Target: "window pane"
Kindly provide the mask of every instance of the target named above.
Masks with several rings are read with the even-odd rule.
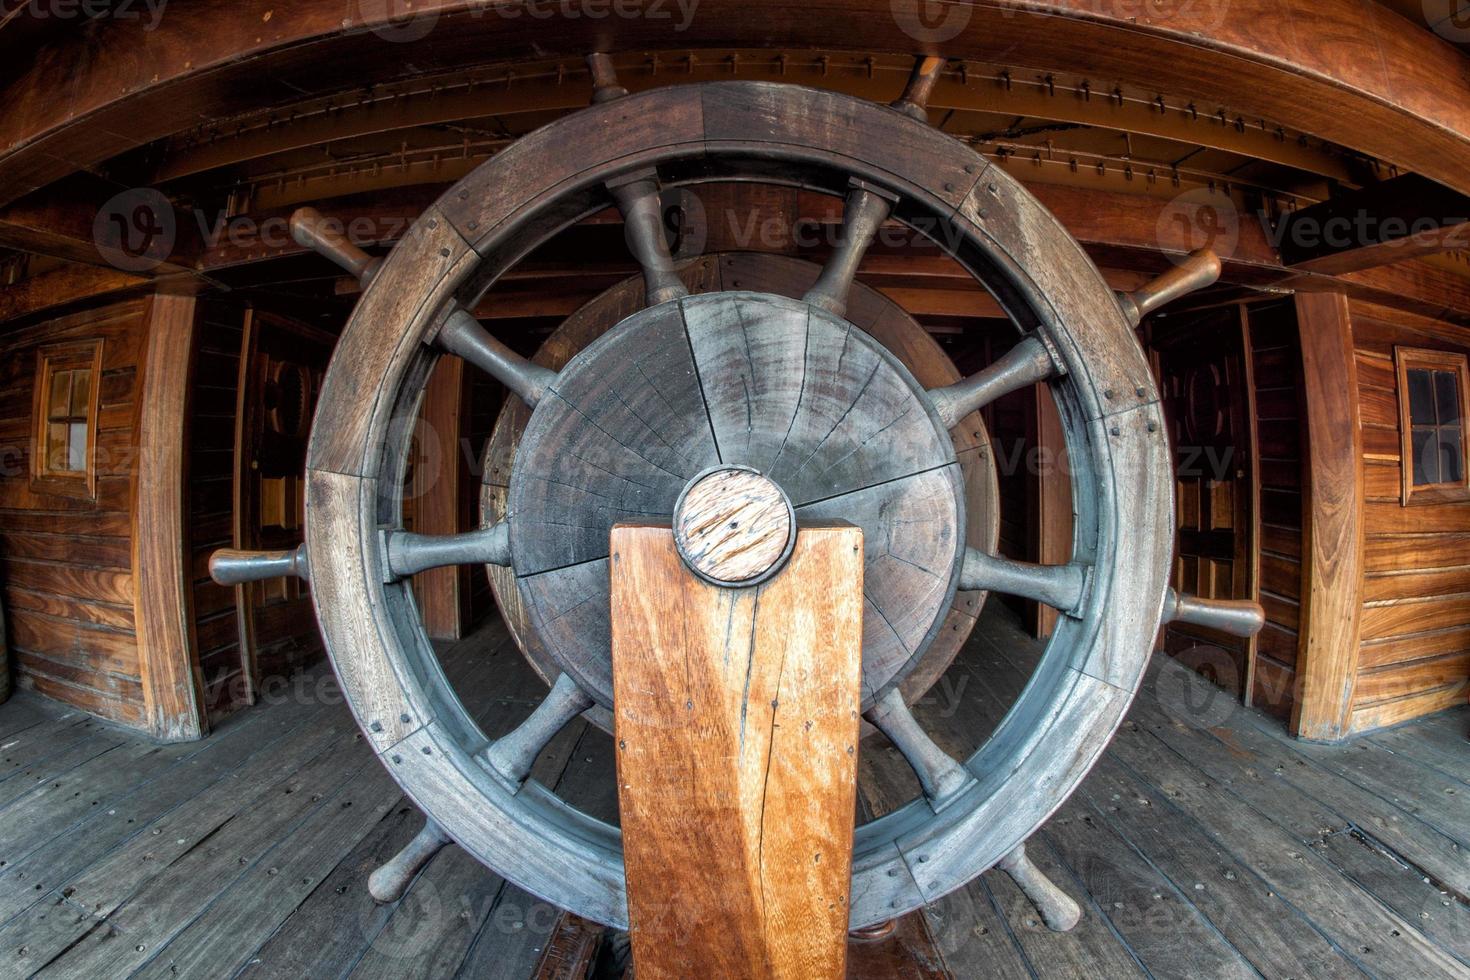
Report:
[[[58,371],[51,376],[51,387],[47,394],[48,400],[47,419],[60,419],[66,416],[70,402],[71,392],[71,382],[73,371]]]
[[[1464,483],[1464,461],[1462,443],[1462,431],[1459,424],[1442,426],[1439,432],[1438,440],[1440,459],[1440,483]]]
[[[67,462],[66,469],[73,472],[86,472],[86,458],[88,439],[88,427],[86,422],[74,422],[69,424],[69,436]]]
[[[1436,422],[1433,389],[1432,372],[1420,369],[1411,369],[1406,372],[1409,390],[1411,423],[1418,424],[1432,425]]]
[[[85,419],[89,414],[89,407],[88,403],[91,392],[90,369],[80,369],[72,372],[73,378],[69,413],[72,417]],[[1450,378],[1452,386],[1454,379],[1451,374]]]
[[[61,472],[67,470],[67,460],[68,426],[64,423],[48,423],[46,430],[46,444],[43,450],[46,470]]]
[[[1416,427],[1412,431],[1413,467],[1413,482],[1415,486],[1424,486],[1440,482],[1439,471],[1437,429]]]

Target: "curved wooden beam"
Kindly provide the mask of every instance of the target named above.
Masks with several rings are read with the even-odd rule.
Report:
[[[950,4],[933,28],[915,19],[906,34],[890,0],[831,0],[795,6],[768,1],[708,0],[694,7],[660,3],[637,17],[530,18],[523,9],[468,0],[427,0],[419,10],[433,25],[389,21],[389,4],[369,16],[336,0],[306,0],[286,6],[266,0],[171,5],[156,21],[108,19],[51,41],[3,91],[8,109],[0,124],[0,205],[63,176],[59,161],[78,171],[151,141],[190,129],[202,118],[218,118],[340,90],[349,69],[356,99],[370,99],[373,85],[416,74],[484,63],[487,50],[505,61],[599,51],[655,50],[675,42],[684,51],[714,43],[762,48],[777,43],[895,52],[920,48],[946,57],[1067,68],[1110,79],[1144,78],[1152,87],[1248,126],[1259,118],[1292,125],[1464,190],[1470,190],[1470,78],[1464,54],[1426,29],[1378,5],[1351,0],[1323,0],[1308,7],[1259,1],[1184,5],[1146,20],[1060,0],[1037,0],[1024,8],[998,0]],[[54,98],[60,79],[67,79],[66,99]]]

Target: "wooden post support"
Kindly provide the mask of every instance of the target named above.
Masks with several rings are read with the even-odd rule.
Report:
[[[1296,298],[1305,385],[1310,480],[1305,515],[1301,642],[1293,722],[1298,735],[1305,739],[1333,741],[1348,736],[1358,667],[1364,554],[1362,432],[1360,427],[1356,365],[1347,297],[1338,293],[1299,293]]]
[[[620,804],[635,974],[642,980],[691,976],[838,978],[844,975],[860,705],[863,548],[861,529],[847,525],[802,528],[786,568],[757,587],[725,588],[700,580],[685,567],[669,527],[619,525],[611,531],[612,650]]]

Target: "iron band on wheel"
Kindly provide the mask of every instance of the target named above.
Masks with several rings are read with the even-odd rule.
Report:
[[[736,179],[767,180],[825,191],[849,199],[849,228],[876,229],[874,192],[899,220],[925,231],[987,285],[1039,355],[1018,357],[975,385],[913,396],[924,407],[929,431],[944,435],[935,401],[967,415],[975,401],[1049,376],[1066,432],[1077,510],[1074,567],[1059,573],[1009,569],[1006,581],[1017,590],[1038,589],[1068,606],[1035,677],[991,739],[964,763],[942,755],[891,693],[938,626],[960,581],[983,586],[988,562],[965,548],[951,445],[938,438],[941,458],[923,471],[949,487],[899,503],[943,500],[952,512],[943,587],[922,609],[934,618],[886,679],[869,690],[870,719],[903,735],[930,795],[857,829],[850,923],[866,927],[935,900],[1005,857],[1065,799],[1114,731],[1142,675],[1163,606],[1173,527],[1169,459],[1153,381],[1121,306],[1079,246],[1018,184],[965,147],[903,113],[832,94],[773,84],[730,82],[662,89],[602,102],[520,140],[449,191],[378,269],[346,330],[324,387],[310,449],[308,543],[317,613],[352,709],[394,777],[446,834],[515,884],[586,917],[619,926],[626,923],[619,831],[574,811],[525,775],[518,762],[596,698],[570,670],[527,724],[491,747],[440,674],[404,579],[383,582],[384,555],[401,523],[398,498],[409,426],[423,383],[442,348],[509,372],[495,343],[461,313],[538,241],[612,203],[638,208],[651,187]],[[661,263],[657,241],[636,244],[654,298],[670,297],[598,343],[613,344],[732,298],[728,293],[685,300]],[[522,450],[547,444],[537,417],[570,410],[560,387],[576,380],[576,360],[547,384],[529,374],[510,378],[538,401]],[[856,266],[852,249],[839,249],[809,306],[838,331],[842,283]],[[524,583],[540,542],[515,504],[509,510],[510,558]],[[596,597],[573,589],[536,596],[538,629],[554,628],[564,600],[586,606]],[[881,377],[909,387],[913,378],[855,334]],[[763,296],[750,300],[764,312],[795,316],[797,301]],[[703,465],[682,471],[665,455],[654,464],[679,472],[675,492]],[[595,565],[598,555],[582,552],[572,561]]]

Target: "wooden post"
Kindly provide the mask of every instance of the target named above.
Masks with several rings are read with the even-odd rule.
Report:
[[[1298,293],[1296,297],[1307,410],[1309,488],[1304,511],[1305,544],[1300,667],[1298,671],[1293,723],[1297,734],[1305,739],[1336,740],[1348,735],[1359,656],[1362,573],[1364,559],[1362,437],[1359,421],[1359,395],[1353,339],[1346,296],[1339,293]]]
[[[426,386],[421,412],[423,438],[434,440],[437,449],[420,454],[420,462],[437,462],[436,466],[421,466],[416,475],[417,509],[416,532],[426,534],[455,534],[465,529],[460,526],[460,441],[464,396],[464,361],[457,357],[443,357],[436,365]],[[468,584],[469,566],[448,566],[421,572],[414,576],[414,589],[425,628],[431,638],[455,640],[463,635],[462,599]]]
[[[137,460],[133,489],[132,555],[139,664],[148,728],[155,737],[170,741],[198,739],[207,732],[196,646],[189,571],[190,559],[186,522],[187,447],[191,368],[197,303],[192,296],[157,294],[149,302],[144,359],[138,383]]]
[[[693,976],[836,978],[844,976],[860,706],[863,547],[861,528],[842,525],[801,529],[787,566],[761,586],[728,589],[699,579],[685,567],[668,527],[618,526],[612,530],[611,611],[619,790],[635,973],[641,980]]]

